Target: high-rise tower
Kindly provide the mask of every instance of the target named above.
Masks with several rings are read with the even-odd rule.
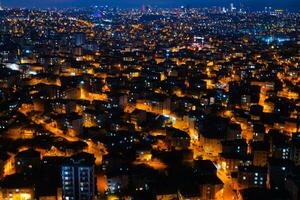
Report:
[[[61,169],[62,181],[62,192],[64,200],[92,200],[96,193],[96,181],[94,171],[94,165],[95,159],[93,155],[85,153],[80,153],[80,154],[73,156],[64,163]]]
[[[0,11],[4,10],[2,6],[2,4],[1,0],[0,1]]]

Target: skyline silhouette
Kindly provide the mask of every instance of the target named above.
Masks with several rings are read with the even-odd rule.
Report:
[[[95,5],[103,5],[116,6],[124,8],[132,7],[135,8],[139,7],[143,5],[148,5],[162,7],[177,7],[183,5],[188,5],[192,7],[200,7],[223,6],[228,6],[231,2],[238,6],[242,4],[245,7],[256,9],[261,9],[265,7],[270,7],[287,9],[294,10],[300,10],[300,4],[298,0],[272,0],[274,1],[266,0],[150,0],[113,0],[47,0],[43,1],[37,0],[2,0],[2,5],[9,7],[24,7],[29,8],[34,7],[38,8],[53,7],[85,7]]]

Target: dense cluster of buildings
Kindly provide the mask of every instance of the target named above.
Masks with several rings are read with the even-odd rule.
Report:
[[[0,15],[0,200],[60,200],[125,199],[143,200],[234,199],[300,199],[300,48],[300,14],[281,10],[247,11],[235,8],[233,4],[228,9],[215,7],[199,9],[187,8],[169,9],[149,8],[124,10],[106,7],[95,7],[83,9],[39,10],[15,9],[3,9]]]

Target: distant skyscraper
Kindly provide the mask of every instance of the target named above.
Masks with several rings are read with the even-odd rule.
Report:
[[[145,5],[142,5],[141,12],[144,13],[145,13],[146,9]]]
[[[92,200],[96,193],[96,181],[94,171],[94,167],[95,159],[93,155],[86,153],[80,153],[68,159],[61,169],[62,183],[62,191],[64,200]]]
[[[2,4],[1,0],[0,1],[0,11],[4,10],[2,6]]]
[[[79,33],[75,33],[75,45],[78,47],[84,45],[85,43],[86,37],[85,39],[85,34],[81,32],[77,32]]]
[[[237,9],[235,8],[233,3],[231,3],[230,6],[230,12],[233,12]]]

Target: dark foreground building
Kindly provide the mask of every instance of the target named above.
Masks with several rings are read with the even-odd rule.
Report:
[[[62,181],[62,187],[63,199],[68,200],[92,200],[96,193],[96,181],[94,171],[94,166],[95,160],[94,156],[87,153],[82,153],[72,157],[63,165],[61,169]]]

